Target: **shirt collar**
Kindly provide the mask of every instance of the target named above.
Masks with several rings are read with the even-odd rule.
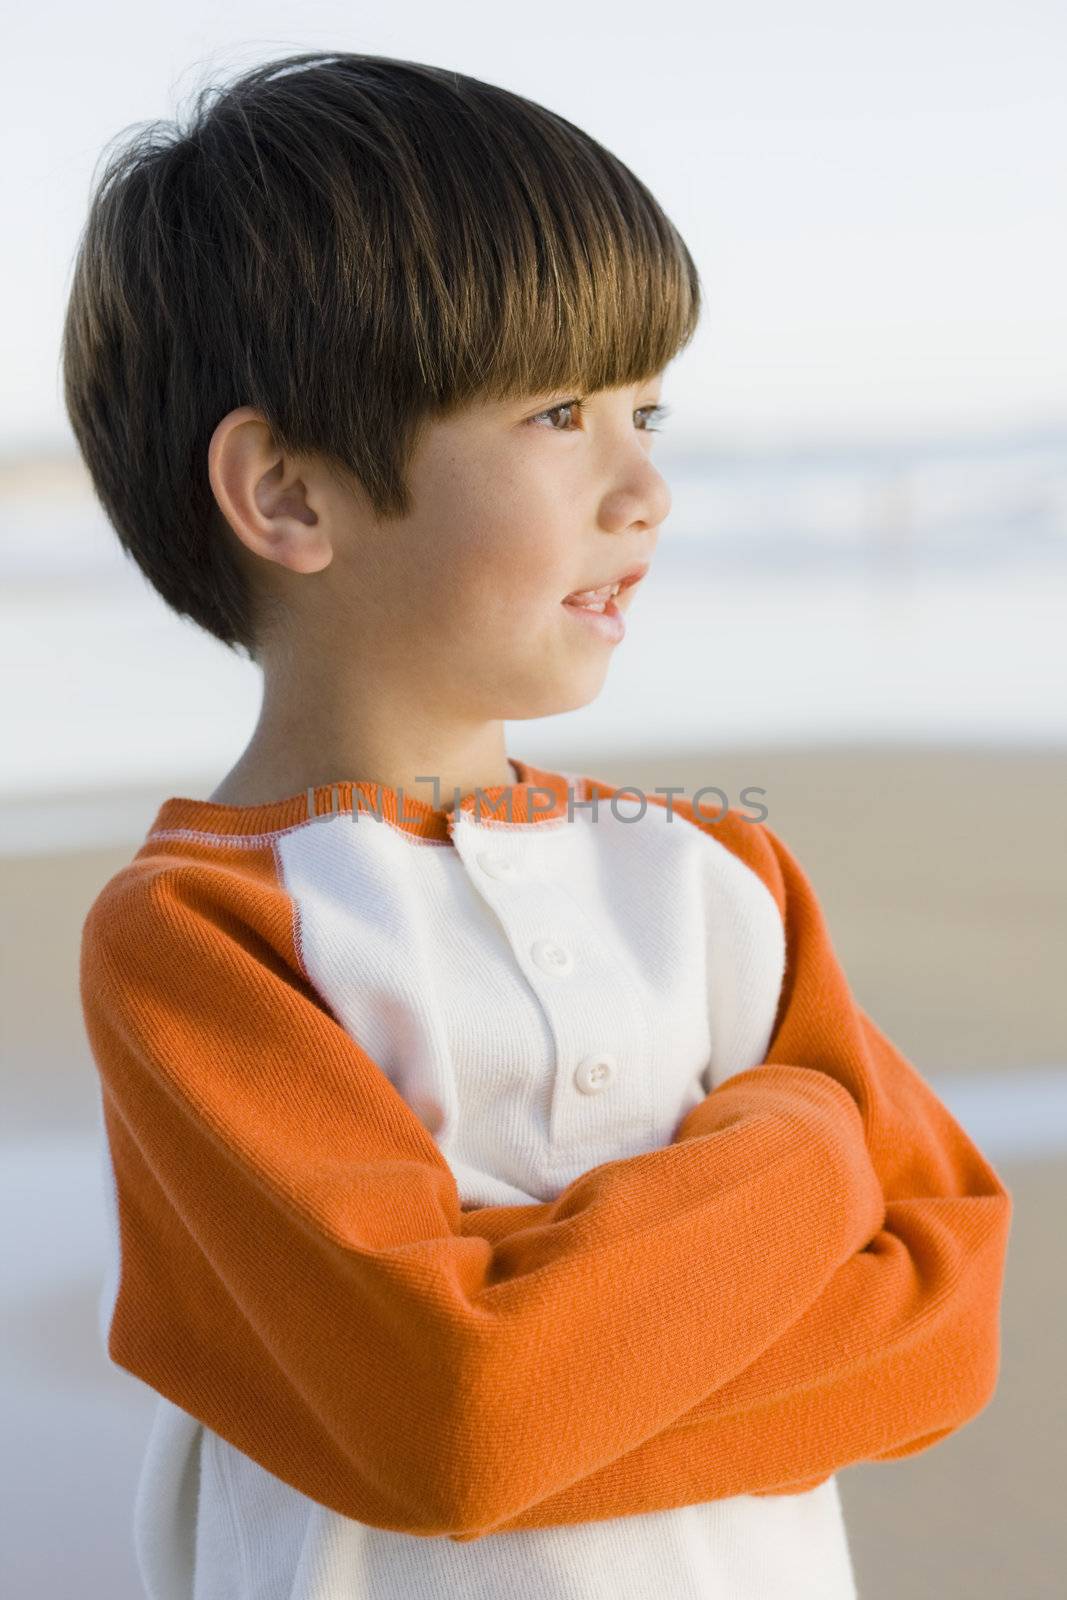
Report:
[[[321,816],[356,812],[352,825],[372,826],[379,818],[412,836],[450,842],[457,826],[526,828],[569,819],[568,808],[584,797],[580,781],[509,756],[517,782],[474,789],[461,795],[455,807],[436,808],[414,795],[373,781],[340,780],[260,805],[238,806],[180,796],[167,797],[158,809],[149,834],[175,830],[233,836],[261,835],[282,831]]]

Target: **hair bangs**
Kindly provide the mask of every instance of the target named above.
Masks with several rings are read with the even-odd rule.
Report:
[[[693,338],[701,312],[700,276],[680,235],[645,186],[610,153],[565,119],[523,100],[523,117],[516,126],[511,96],[504,107],[492,96],[465,125],[458,123],[454,147],[446,148],[434,191],[447,210],[437,237],[447,241],[436,271],[414,279],[438,286],[439,296],[420,324],[436,331],[438,346],[419,352],[423,367],[440,372],[438,402],[447,409],[482,394],[500,400],[574,389],[587,393],[641,383],[663,371]]]

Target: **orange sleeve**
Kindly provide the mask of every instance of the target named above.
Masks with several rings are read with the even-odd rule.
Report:
[[[283,892],[246,866],[148,857],[137,861],[94,901],[83,930],[80,993],[98,1071],[118,1204],[122,1270],[107,1343],[110,1358],[311,1499],[373,1527],[469,1540],[524,1512],[527,1527],[557,1522],[551,1499],[643,1444],[739,1375],[829,1288],[836,1272],[879,1229],[885,1211],[853,1095],[830,1075],[787,1063],[723,1085],[694,1110],[691,1133],[666,1147],[594,1167],[546,1205],[505,1208],[480,1234],[461,1210],[455,1179],[431,1136],[383,1072],[321,1002],[288,951],[289,907]],[[686,1443],[672,1445],[670,1472],[630,1491],[640,1510],[691,1503]]]
[[[748,860],[777,899],[786,924],[787,963],[773,1037],[764,1062],[715,1089],[680,1125],[679,1138],[699,1129],[715,1095],[787,1063],[831,1078],[847,1090],[862,1117],[865,1141],[885,1199],[885,1216],[876,1234],[840,1265],[820,1295],[748,1365],[653,1438],[532,1510],[562,1523],[635,1513],[648,1500],[667,1506],[683,1481],[691,1503],[738,1494],[796,1493],[816,1486],[840,1468],[866,1460],[895,1460],[926,1450],[973,1418],[994,1395],[1000,1358],[1000,1304],[1012,1208],[1010,1192],[961,1126],[898,1049],[854,1001],[811,884],[791,852],[768,827],[749,825]],[[536,1525],[527,1513],[504,1522],[494,1532]],[[673,1337],[665,1327],[664,1346],[673,1350]]]

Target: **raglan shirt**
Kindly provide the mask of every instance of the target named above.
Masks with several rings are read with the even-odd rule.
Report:
[[[856,1593],[835,1475],[850,1463],[897,1460],[937,1444],[989,1403],[999,1371],[999,1309],[1012,1197],[972,1140],[851,994],[810,880],[767,823],[666,792],[626,789],[512,760],[516,784],[471,792],[447,810],[377,784],[345,781],[251,808],[173,796],[163,802],[137,855],[96,896],[82,929],[81,1000],[97,1071],[111,1255],[98,1306],[105,1353],[158,1396],[134,1508],[134,1545],[148,1600],[413,1600],[413,1596],[605,1599],[842,1600]]]

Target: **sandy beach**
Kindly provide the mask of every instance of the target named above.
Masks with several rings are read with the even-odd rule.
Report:
[[[857,998],[924,1074],[979,1073],[1006,1081],[1014,1069],[1067,1064],[1067,1011],[1062,973],[1067,934],[1067,751],[880,746],[717,751],[702,756],[621,754],[581,769],[615,784],[708,791],[703,804],[713,816],[725,800],[751,813],[757,803],[806,869],[822,904],[838,952]],[[1007,1597],[1040,1600],[1060,1593],[1067,1561],[1060,1488],[1067,1479],[1067,1396],[1059,1357],[1066,1320],[1061,1222],[1067,1200],[1067,1150],[1043,1158],[996,1163],[1015,1200],[1004,1304],[1002,1374],[996,1398],[977,1419],[942,1444],[905,1462],[849,1467],[839,1478],[862,1600]],[[132,1490],[152,1396],[106,1364],[95,1338],[96,1263],[88,1246],[59,1288],[21,1299],[5,1363],[5,1387],[17,1391],[18,1462],[6,1451],[4,1493],[20,1540],[6,1592],[15,1600],[48,1592],[139,1600],[129,1534]],[[79,849],[75,819],[66,849],[0,857],[6,907],[2,972],[5,1114],[8,1148],[18,1152],[27,1208],[36,1205],[31,1151],[94,1132],[96,1087],[77,1000],[77,954],[81,923],[91,899],[141,841]],[[519,725],[510,725],[509,750],[539,766],[578,771],[575,761],[526,755]],[[66,1507],[64,1552],[45,1534],[58,1496]],[[204,796],[222,772],[203,786],[168,790]],[[165,792],[145,796],[149,817]],[[743,790],[763,790],[747,806]],[[66,1447],[73,1426],[79,1451]]]

